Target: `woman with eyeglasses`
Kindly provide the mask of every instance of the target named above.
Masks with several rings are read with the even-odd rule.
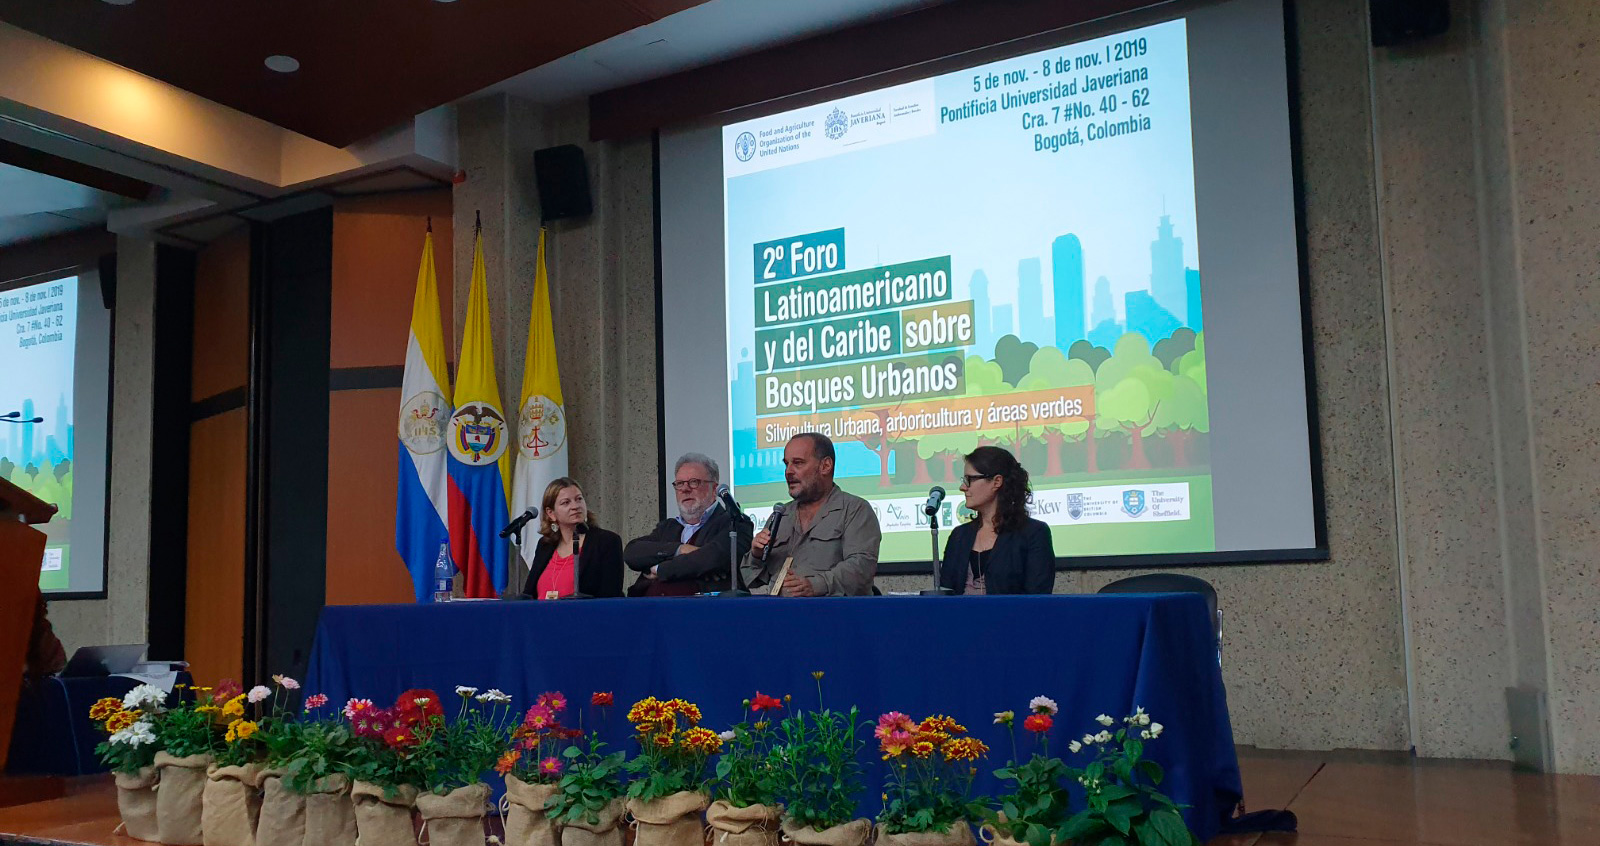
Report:
[[[947,539],[940,574],[941,585],[957,594],[1049,594],[1053,588],[1055,555],[1049,526],[1028,516],[1026,505],[1031,496],[1029,474],[1008,450],[994,446],[982,446],[966,456],[962,484],[966,507],[976,514],[973,519],[954,528]]]
[[[542,496],[536,552],[522,593],[534,599],[557,599],[574,594],[574,571],[578,571],[577,586],[583,594],[593,597],[620,597],[622,593],[622,546],[620,536],[597,526],[594,514],[588,510],[582,491],[576,481],[565,476],[551,481]],[[581,524],[586,531],[574,550],[576,529]]]

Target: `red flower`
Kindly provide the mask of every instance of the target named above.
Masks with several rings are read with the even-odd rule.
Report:
[[[327,696],[319,693],[306,698],[305,703],[306,710],[312,710],[320,708],[327,704],[328,700]]]
[[[213,694],[213,701],[218,702],[226,702],[244,692],[242,686],[238,681],[231,679],[224,679],[216,684]]]
[[[431,689],[412,689],[404,692],[397,698],[394,709],[397,716],[397,721],[410,726],[433,722],[435,718],[442,718],[443,710],[438,694]]]
[[[591,698],[591,705],[597,707],[607,707],[613,705],[614,701],[613,693],[609,692],[594,692]]]
[[[558,692],[547,692],[539,695],[535,704],[547,707],[554,714],[558,714],[566,709],[567,703],[563,693]]]
[[[409,729],[401,726],[396,726],[389,729],[384,735],[384,742],[391,748],[398,750],[404,750],[416,745],[416,738]]]
[[[751,701],[750,710],[753,712],[759,712],[765,710],[773,710],[782,708],[782,701],[774,697],[768,696],[757,691]]]
[[[1053,718],[1048,714],[1040,714],[1036,713],[1028,716],[1024,721],[1024,728],[1029,731],[1041,734],[1049,731],[1053,723]]]

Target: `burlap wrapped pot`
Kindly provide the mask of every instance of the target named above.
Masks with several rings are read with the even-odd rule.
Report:
[[[527,783],[513,775],[507,774],[505,778],[507,803],[509,810],[505,825],[506,846],[557,846],[556,826],[545,811],[546,802],[558,792],[555,785]]]
[[[881,824],[877,826],[877,836],[876,843],[882,846],[975,846],[976,843],[971,826],[963,820],[952,824],[947,832],[910,832],[895,834],[888,833]]]
[[[153,842],[158,840],[157,813],[156,815],[158,771],[154,764],[142,768],[133,773],[116,773],[114,778],[117,790],[117,801],[123,832],[131,838]]]
[[[867,819],[857,819],[847,823],[820,830],[810,827],[801,827],[794,825],[792,821],[785,819],[782,824],[781,829],[784,835],[791,841],[802,846],[864,846],[873,832],[872,822]]]
[[[636,823],[635,846],[704,846],[704,833],[701,815],[710,800],[704,793],[684,791],[651,800],[628,799],[625,806]]]
[[[304,846],[306,801],[304,796],[290,790],[284,779],[285,774],[282,770],[268,769],[261,772],[262,798],[255,838],[256,846]]]
[[[582,816],[576,821],[562,824],[560,830],[561,846],[622,846],[624,840],[621,822],[624,811],[624,800],[617,798],[596,812],[598,821],[592,822]]]
[[[156,818],[159,842],[173,846],[200,846],[203,842],[202,814],[206,772],[212,761],[211,755],[204,754],[176,757],[160,750],[155,757],[155,765],[160,772],[156,806]]]
[[[706,812],[706,821],[710,830],[712,846],[779,846],[779,823],[783,809],[781,805],[754,805],[736,808],[722,799],[711,803]]]
[[[313,783],[305,798],[305,827],[304,846],[352,846],[356,843],[357,831],[353,805],[350,793],[350,781],[345,775],[332,775]]]
[[[363,846],[416,846],[417,840],[413,817],[418,791],[414,786],[404,785],[388,788],[356,779],[352,784],[351,795],[359,843]]]
[[[202,818],[203,840],[205,846],[254,846],[254,837],[260,806],[260,766],[255,764],[232,766],[211,766],[208,770],[202,801]]]
[[[417,809],[422,819],[426,841],[432,846],[482,846],[485,842],[484,822],[485,806],[492,792],[487,784],[478,783],[455,789],[443,796],[432,793],[421,793],[417,799]]]

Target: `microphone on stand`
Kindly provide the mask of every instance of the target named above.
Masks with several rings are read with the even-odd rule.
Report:
[[[730,521],[728,534],[729,552],[730,581],[727,589],[718,595],[724,596],[748,596],[749,592],[739,588],[739,558],[737,546],[739,524],[745,515],[726,484],[717,486],[716,493],[719,501],[730,514]]]
[[[581,522],[573,526],[573,592],[567,599],[591,598],[582,592],[580,579],[581,569],[581,555],[582,543],[588,527],[585,523]]]
[[[718,499],[723,505],[732,515],[739,516],[743,515],[742,509],[731,494],[731,490],[726,484],[718,485],[716,492]]]
[[[932,517],[936,515],[942,502],[946,496],[946,491],[941,487],[936,485],[931,488],[928,497],[923,509],[925,515]]]
[[[933,588],[921,591],[921,595],[946,595],[953,592],[941,585],[941,562],[938,539],[938,511],[947,493],[942,487],[935,485],[930,490],[923,512],[928,517],[932,546],[932,555],[931,559],[933,579]]]
[[[530,521],[536,519],[538,515],[535,510],[529,509],[522,514],[515,518],[504,528],[499,533],[499,537],[506,538],[517,535],[517,543],[521,543],[520,536],[523,527]]]

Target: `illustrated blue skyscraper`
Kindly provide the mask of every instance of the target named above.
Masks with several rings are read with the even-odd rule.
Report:
[[[1186,284],[1182,239],[1173,236],[1173,226],[1169,215],[1163,214],[1160,219],[1157,239],[1151,243],[1151,253],[1152,267],[1150,279],[1150,292],[1156,303],[1184,325],[1188,299]],[[1134,324],[1130,315],[1129,326]]]
[[[997,344],[999,339],[1008,334],[1014,334],[1013,317],[1013,305],[1001,305],[993,307],[993,328]]]
[[[1018,318],[1020,326],[1019,338],[1042,346],[1050,344],[1052,337],[1048,329],[1044,310],[1040,260],[1035,257],[1022,259],[1018,265]]]
[[[1085,286],[1084,263],[1082,246],[1077,236],[1071,233],[1056,238],[1052,245],[1052,278],[1055,313],[1055,345],[1062,350],[1068,350],[1073,342],[1086,337],[1085,314]]]
[[[985,273],[980,269],[973,272],[969,286],[973,303],[974,325],[974,346],[973,353],[986,356],[992,355],[995,340],[990,326],[991,309],[988,292],[989,282]]]
[[[22,433],[21,456],[16,463],[24,467],[31,463],[37,464],[34,454],[34,433],[35,423],[21,423]],[[23,420],[30,420],[35,416],[33,400],[30,398],[23,400],[22,415]]]
[[[1201,300],[1201,284],[1200,271],[1193,268],[1186,268],[1185,272],[1187,309],[1186,314],[1186,325],[1197,333],[1203,332],[1203,320]]]
[[[1128,332],[1139,332],[1147,338],[1152,346],[1159,341],[1171,336],[1174,331],[1182,326],[1181,322],[1167,310],[1160,305],[1149,291],[1134,291],[1127,294],[1125,300],[1127,327]]]
[[[1116,322],[1114,303],[1110,288],[1109,278],[1101,275],[1096,281],[1091,314],[1090,325],[1096,327],[1105,322]]]
[[[67,450],[63,457],[71,458],[69,430],[70,416],[64,393],[59,398],[54,420],[49,420],[45,422],[54,424],[54,438],[59,447]]]

